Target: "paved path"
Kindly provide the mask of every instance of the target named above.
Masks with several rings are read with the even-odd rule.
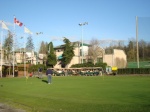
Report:
[[[26,111],[19,109],[14,109],[4,104],[0,103],[0,112],[26,112]]]

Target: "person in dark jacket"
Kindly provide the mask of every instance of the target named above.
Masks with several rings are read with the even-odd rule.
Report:
[[[48,78],[48,84],[52,83],[51,82],[53,72],[52,69],[48,68],[46,72],[46,74]]]
[[[39,73],[39,78],[43,79],[42,78],[42,68],[40,67],[38,71]]]

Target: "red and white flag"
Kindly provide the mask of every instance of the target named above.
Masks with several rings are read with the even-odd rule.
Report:
[[[16,17],[14,17],[14,23],[21,27],[23,24],[23,23],[16,19]]]

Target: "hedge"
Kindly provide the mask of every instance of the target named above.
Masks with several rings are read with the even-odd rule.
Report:
[[[123,69],[118,69],[118,72],[116,73],[121,74],[150,74],[150,68],[121,68]]]

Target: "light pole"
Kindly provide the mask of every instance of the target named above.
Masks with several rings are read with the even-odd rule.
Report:
[[[39,59],[38,61],[39,55],[38,47],[37,48],[37,54],[36,58],[37,56],[36,63],[37,65],[38,63]],[[38,36],[44,33],[42,32],[36,32],[36,35]],[[39,40],[37,37],[37,43],[38,43],[38,39]],[[40,45],[36,45],[38,46]],[[39,49],[40,49],[40,48],[39,47]]]
[[[83,25],[88,25],[88,22],[83,22],[85,23],[79,23],[79,27],[80,25],[82,28],[81,40],[82,46],[82,53],[81,51],[82,55],[82,60],[81,58],[82,62],[81,60],[82,64],[83,64]]]

